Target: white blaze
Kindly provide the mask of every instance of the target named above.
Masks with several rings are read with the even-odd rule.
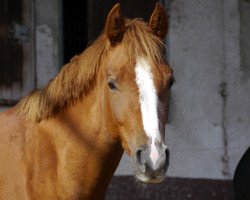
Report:
[[[138,58],[137,61],[135,69],[136,75],[136,82],[138,86],[139,90],[140,98],[140,103],[142,115],[143,126],[147,136],[151,139],[151,146],[150,157],[153,162],[154,166],[155,165],[157,160],[158,160],[159,156],[155,143],[156,139],[160,141],[160,135],[157,109],[158,99],[155,88],[150,64],[144,59],[142,58]]]

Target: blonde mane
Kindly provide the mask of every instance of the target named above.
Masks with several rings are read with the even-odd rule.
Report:
[[[71,59],[70,63],[64,65],[60,72],[46,87],[32,91],[29,95],[25,96],[17,105],[17,111],[18,115],[22,116],[29,120],[37,122],[51,117],[54,115],[60,110],[72,104],[79,99],[84,97],[89,92],[90,88],[94,86],[96,74],[100,65],[101,57],[106,54],[108,49],[111,48],[108,40],[104,31],[96,41],[81,54]],[[129,59],[133,60],[139,57],[146,57],[152,62],[157,64],[162,59],[163,55],[162,50],[164,46],[162,42],[155,36],[153,34],[151,30],[146,23],[139,19],[132,20],[126,20],[126,30],[122,42],[123,43],[126,55]]]

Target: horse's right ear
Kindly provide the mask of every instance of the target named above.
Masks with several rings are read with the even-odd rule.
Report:
[[[122,41],[123,36],[125,31],[125,20],[121,14],[121,8],[119,3],[117,3],[110,11],[106,21],[106,33],[108,38],[110,42],[113,46],[117,44]]]

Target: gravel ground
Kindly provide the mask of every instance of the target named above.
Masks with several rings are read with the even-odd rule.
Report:
[[[215,180],[207,179],[195,179],[173,178],[167,178],[165,182],[157,185],[146,186],[136,181],[134,177],[130,176],[114,176],[112,180],[107,193],[106,200],[233,200],[233,192],[232,181]]]

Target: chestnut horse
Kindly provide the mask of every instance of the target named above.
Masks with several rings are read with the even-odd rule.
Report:
[[[35,90],[21,100],[18,105],[0,114],[0,199],[8,200],[39,199],[92,199],[96,200],[105,199],[105,194],[111,178],[120,160],[124,150],[131,156],[135,175],[140,181],[148,183],[158,183],[164,180],[168,164],[169,153],[164,141],[165,126],[167,119],[169,89],[173,82],[173,73],[164,58],[163,51],[164,46],[162,42],[167,31],[167,15],[161,5],[157,4],[148,24],[139,19],[127,20],[122,17],[119,3],[112,8],[107,18],[105,30],[96,41],[80,55],[74,57],[47,86],[42,89]]]

